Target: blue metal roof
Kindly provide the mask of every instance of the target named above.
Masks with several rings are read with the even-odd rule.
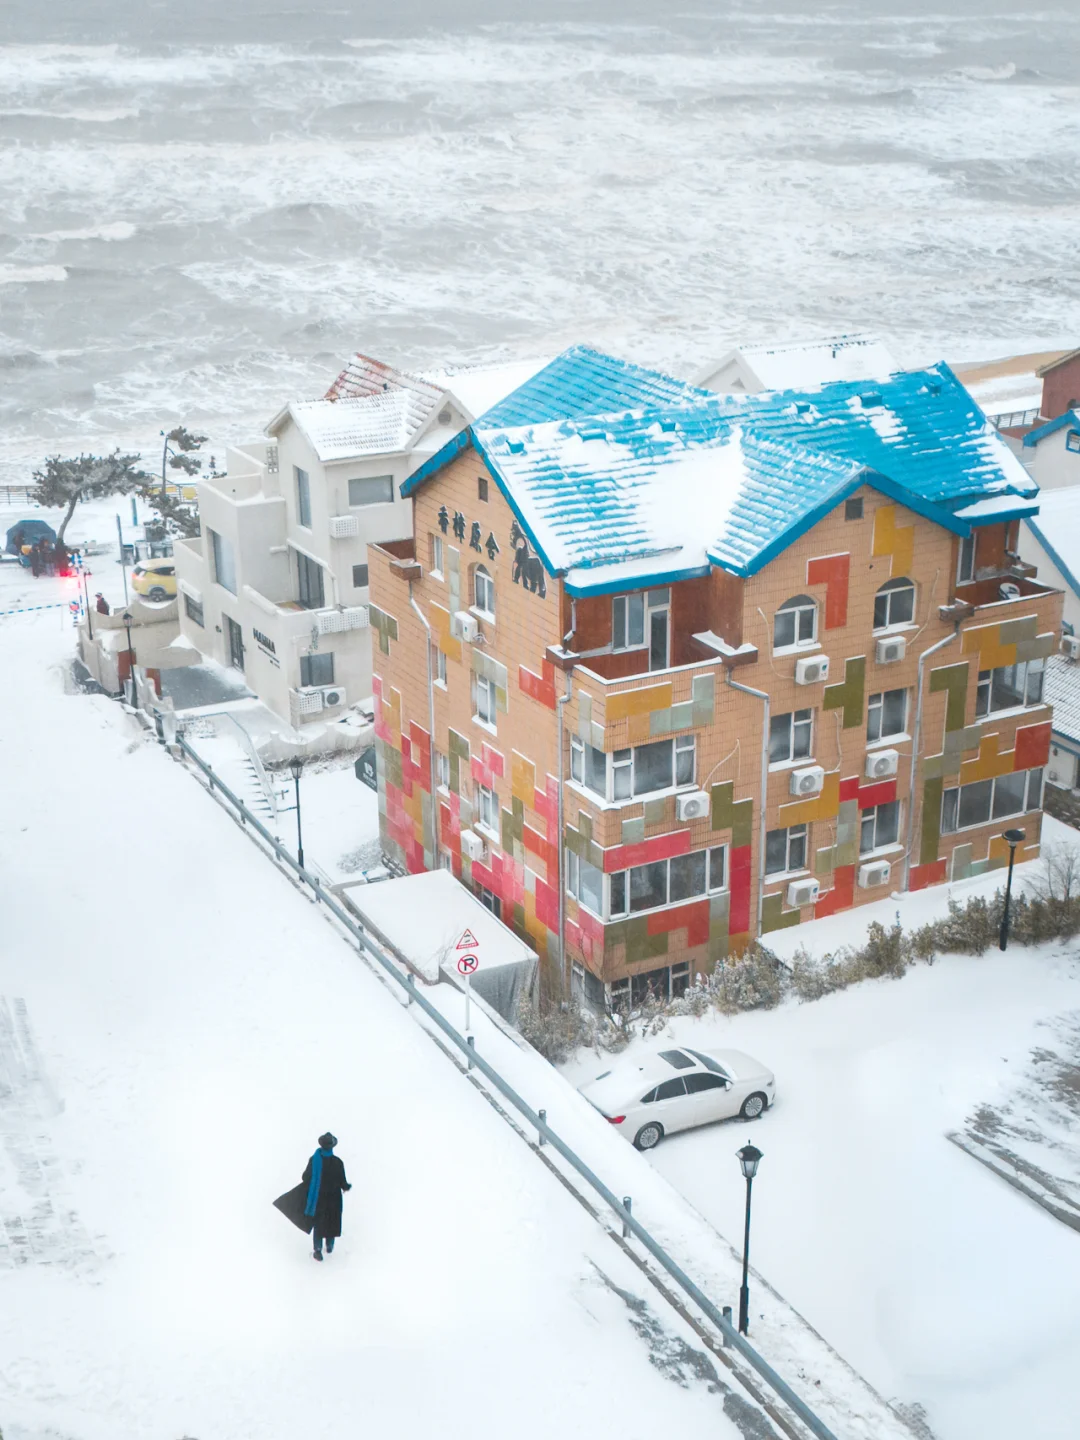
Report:
[[[1039,427],[1028,432],[1023,438],[1024,447],[1033,448],[1044,438],[1069,425],[1080,426],[1080,412],[1074,409],[1069,409],[1059,416]]]
[[[556,359],[410,477],[401,490],[407,495],[472,440],[550,572],[566,574],[570,593],[600,593],[677,574],[706,572],[711,562],[740,575],[752,574],[813,525],[844,496],[865,482],[961,535],[991,517],[958,514],[978,501],[1034,496],[1038,488],[946,364],[876,382],[834,382],[805,390],[722,397],[578,346]]]

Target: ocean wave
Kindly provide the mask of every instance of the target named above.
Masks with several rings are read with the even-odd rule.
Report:
[[[984,83],[989,83],[1007,81],[1013,79],[1017,72],[1017,66],[1011,61],[998,66],[986,66],[972,65],[959,67],[949,72],[949,76]]]
[[[97,226],[79,229],[59,230],[34,234],[29,238],[52,242],[87,240],[122,241],[132,238],[137,232],[137,226],[127,221],[116,221]]]
[[[20,266],[8,264],[0,264],[0,285],[8,284],[40,283],[66,280],[68,276],[67,268],[60,265]]]
[[[37,107],[20,107],[0,108],[0,118],[35,118],[55,120],[67,120],[80,123],[101,124],[109,124],[120,120],[137,118],[141,113],[140,107],[134,106],[52,109]]]

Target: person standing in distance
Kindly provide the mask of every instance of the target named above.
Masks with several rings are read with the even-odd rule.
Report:
[[[320,1263],[323,1259],[323,1244],[325,1240],[327,1254],[332,1253],[335,1241],[341,1234],[343,1192],[352,1188],[347,1182],[343,1162],[333,1153],[338,1139],[329,1131],[319,1137],[319,1147],[309,1160],[302,1176],[302,1182],[308,1186],[304,1216],[314,1219],[313,1234],[313,1258]]]

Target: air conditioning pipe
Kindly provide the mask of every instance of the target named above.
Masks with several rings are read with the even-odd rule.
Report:
[[[413,590],[413,580],[408,582],[409,602],[423,625],[427,634],[427,644],[426,648],[429,721],[429,770],[432,811],[432,831],[433,857],[435,868],[439,868],[440,855],[439,848],[438,798],[436,776],[436,744],[432,660],[432,628],[415,600]]]
[[[956,621],[952,633],[921,653],[918,663],[917,699],[912,741],[912,751],[910,768],[909,791],[902,890],[907,892],[909,888],[914,827],[916,773],[921,740],[922,714],[924,694],[924,664],[928,658],[954,641],[960,633],[960,623]]]

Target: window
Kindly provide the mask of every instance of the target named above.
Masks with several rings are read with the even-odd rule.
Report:
[[[300,682],[303,687],[329,685],[334,684],[334,652],[317,652],[300,657]]]
[[[612,602],[612,650],[619,651],[649,648],[649,671],[667,668],[669,661],[669,633],[670,589],[665,587],[643,593],[615,596]]]
[[[802,870],[806,868],[807,844],[807,825],[799,825],[793,827],[768,831],[766,838],[766,874],[770,875]]]
[[[947,834],[1040,808],[1042,800],[1043,770],[1039,768],[947,789],[943,792],[941,830]]]
[[[601,870],[571,851],[566,850],[567,892],[582,903],[598,917],[603,918],[603,874]]]
[[[644,647],[645,642],[644,613],[644,593],[615,596],[612,602],[613,624],[612,650],[617,651]]]
[[[1080,453],[1080,432],[1071,429],[1066,436],[1066,449],[1071,452],[1076,453]],[[1076,408],[1075,405],[1069,408]]]
[[[325,605],[323,571],[321,565],[300,551],[296,551],[298,574],[298,604],[307,609],[318,609]]]
[[[716,1090],[723,1090],[727,1088],[726,1081],[719,1076],[709,1073],[696,1073],[686,1077],[687,1094],[692,1094]]]
[[[448,754],[437,750],[435,755],[436,781],[438,788],[448,790],[450,782],[450,767]]]
[[[354,588],[360,589],[367,588],[369,584],[369,568],[368,564],[361,564],[352,566],[352,583]]]
[[[495,594],[494,581],[486,567],[478,564],[474,572],[474,604],[476,608],[491,616],[495,615]]]
[[[394,498],[394,482],[392,474],[372,477],[351,478],[348,483],[350,508],[392,502]]]
[[[976,719],[998,711],[1042,704],[1044,669],[1044,660],[1037,659],[979,673],[976,700]]]
[[[772,717],[770,722],[769,755],[770,765],[807,758],[811,755],[812,729],[812,710],[805,709]]]
[[[958,552],[957,583],[962,584],[974,580],[975,576],[976,544],[976,536],[974,534],[960,540]]]
[[[494,682],[484,676],[473,674],[474,718],[493,728],[496,724],[496,698]]]
[[[483,476],[478,476],[478,499],[483,502],[487,502],[489,498],[489,482],[487,477]]]
[[[680,1070],[694,1068],[694,1061],[690,1056],[679,1050],[667,1050],[659,1052],[659,1057],[663,1059],[674,1068]]]
[[[433,682],[445,688],[447,683],[447,662],[445,654],[439,650],[437,646],[432,645],[431,670]]]
[[[430,535],[430,571],[434,575],[442,579],[444,563],[444,544],[441,536]]]
[[[709,1071],[726,1081],[730,1081],[730,1075],[715,1059],[708,1055],[688,1048],[688,1053]]]
[[[655,1096],[656,1101],[670,1100],[685,1095],[686,1091],[686,1080],[682,1076],[674,1079],[662,1082],[656,1089]]]
[[[860,855],[865,855],[883,847],[897,843],[899,831],[900,801],[893,801],[861,812]]]
[[[478,823],[498,835],[499,827],[498,799],[495,791],[481,785],[477,785],[477,796]]]
[[[907,693],[904,688],[870,695],[868,706],[867,741],[872,743],[891,736],[904,734],[906,729],[906,703]]]
[[[810,596],[801,595],[787,600],[777,611],[774,618],[774,649],[782,649],[813,644],[816,638],[816,604]]]
[[[234,551],[230,542],[217,532],[211,529],[209,533],[212,551],[214,576],[216,583],[235,595],[237,591],[237,580]]]
[[[674,738],[616,751],[610,756],[575,737],[571,736],[571,778],[606,799],[617,801],[694,783],[696,741],[694,735],[681,735]]]
[[[617,917],[684,902],[724,888],[726,877],[726,847],[720,846],[707,851],[693,852],[664,861],[652,862],[609,875],[609,916]]]
[[[184,591],[184,602],[185,614],[195,623],[201,627],[205,627],[204,607],[202,601],[196,601]]]
[[[294,466],[297,496],[297,517],[299,525],[305,528],[311,528],[310,483],[308,472],[298,467]]]
[[[854,497],[845,500],[845,520],[849,521],[856,520],[861,520],[863,517],[863,497]]]
[[[875,597],[873,626],[875,630],[911,623],[914,617],[915,593],[913,582],[906,578],[898,578],[887,582],[879,589]]]
[[[492,892],[482,885],[476,885],[476,891],[477,897],[484,906],[497,918],[501,918],[501,904],[499,898]]]

